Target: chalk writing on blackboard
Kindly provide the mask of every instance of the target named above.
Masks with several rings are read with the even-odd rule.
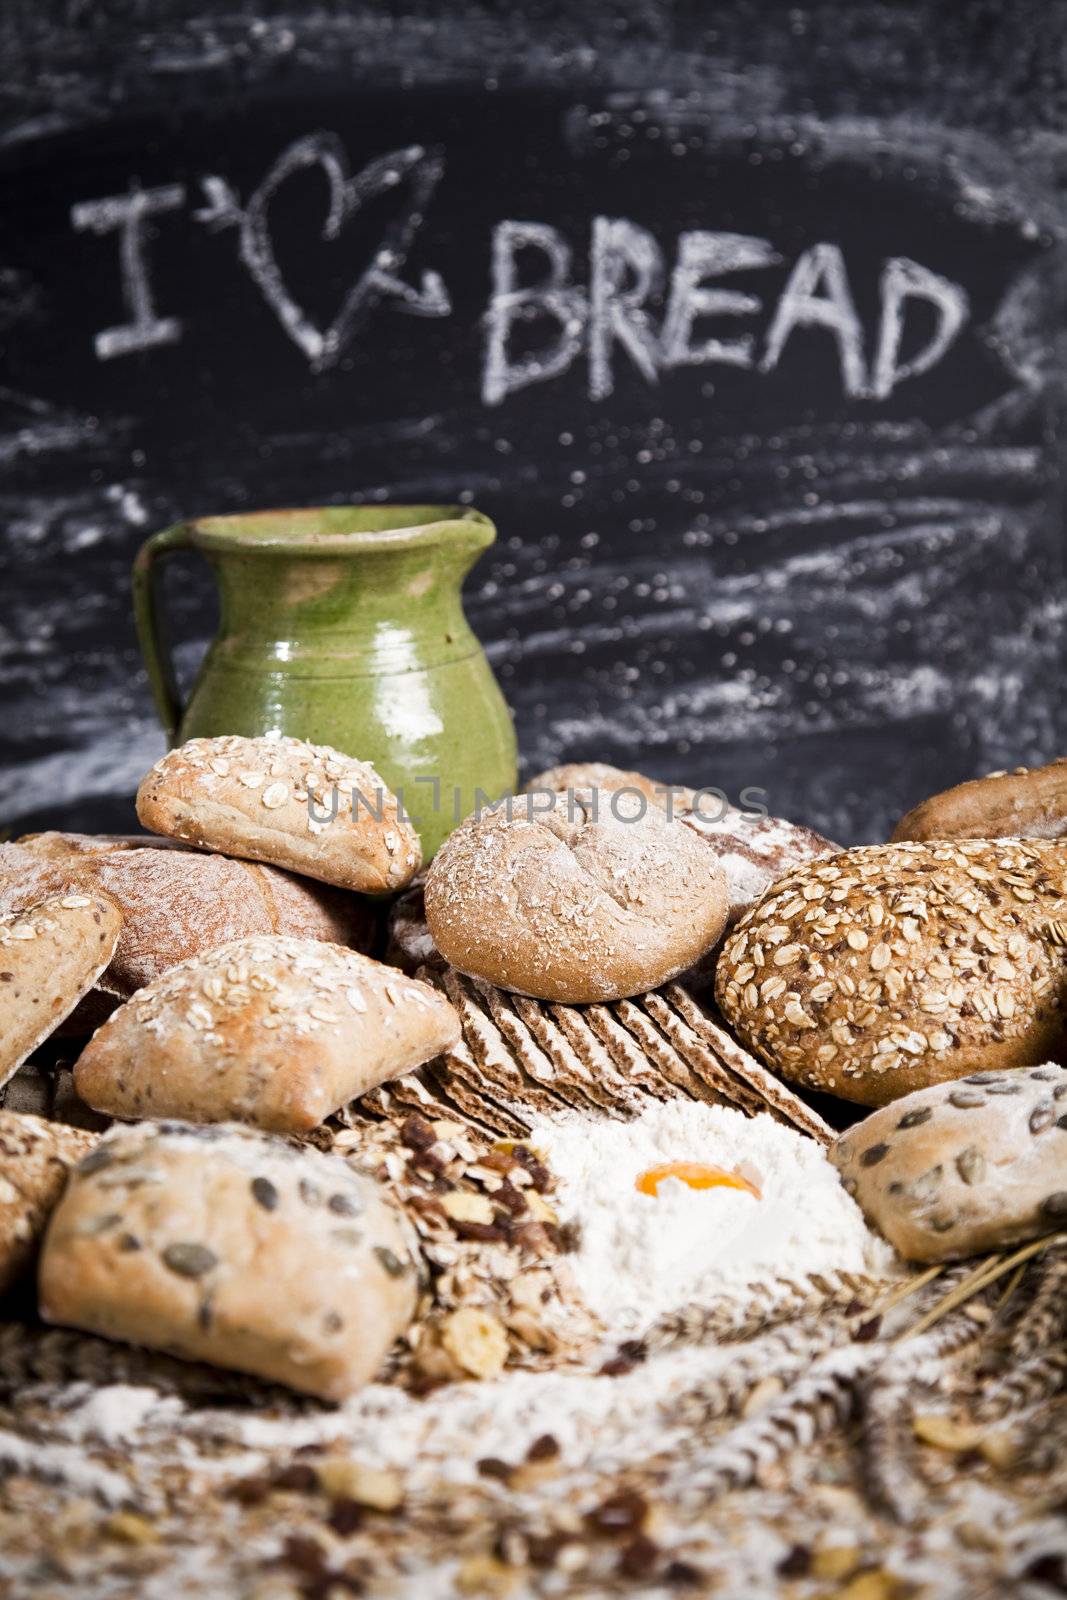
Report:
[[[489,230],[489,296],[485,314],[480,398],[489,406],[568,371],[584,355],[588,398],[601,402],[614,392],[619,354],[651,384],[675,368],[726,365],[766,375],[777,367],[796,329],[821,328],[835,346],[843,395],[850,399],[879,401],[941,360],[967,322],[970,301],[964,288],[908,257],[890,256],[880,266],[878,323],[869,342],[857,309],[843,249],[833,241],[819,241],[798,254],[772,307],[764,295],[730,286],[730,274],[757,272],[783,263],[772,239],[708,228],[684,231],[671,256],[650,230],[625,217],[591,216],[587,275],[576,270],[574,246],[559,228],[544,221],[501,220]],[[288,144],[244,204],[226,178],[213,172],[198,178],[205,202],[190,214],[197,225],[236,231],[238,259],[284,330],[317,374],[334,365],[381,303],[417,316],[442,319],[453,313],[449,291],[439,271],[427,267],[415,287],[402,275],[446,166],[444,153],[415,144],[389,152],[351,174],[343,143],[335,134],[319,131]],[[403,197],[370,261],[360,269],[329,324],[316,323],[285,281],[271,234],[271,205],[283,183],[315,169],[326,178],[327,202],[320,237],[335,242],[363,206],[391,190]],[[119,234],[121,286],[130,321],[94,334],[94,347],[101,360],[176,342],[184,330],[178,318],[159,314],[152,291],[144,219],[186,206],[186,188],[176,184],[76,203],[70,213],[75,230]],[[909,302],[924,302],[935,323],[919,349],[902,359]],[[513,351],[515,332],[533,324],[546,330],[541,348]],[[707,318],[726,319],[714,335],[697,327]],[[528,269],[531,255],[541,260],[532,285]]]
[[[157,315],[150,285],[144,228],[146,217],[179,209],[185,204],[185,188],[181,183],[146,189],[133,185],[127,194],[78,203],[71,208],[71,223],[76,231],[92,230],[96,235],[118,232],[123,299],[132,317],[128,323],[102,330],[93,337],[96,354],[102,360],[173,343],[181,337],[182,325],[177,317]]]

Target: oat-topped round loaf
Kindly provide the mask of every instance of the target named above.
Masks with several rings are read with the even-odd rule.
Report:
[[[0,1086],[7,1082],[30,1052],[57,1028],[86,994],[109,963],[118,942],[122,920],[118,907],[104,894],[77,885],[66,892],[51,895],[22,910],[0,915]]]
[[[741,921],[724,946],[717,971],[716,994],[723,1013],[746,1045],[786,1078],[866,1105],[881,1105],[919,1088],[976,1070],[1041,1063],[1062,1047],[1067,1029],[1067,845],[1006,840],[903,844],[852,849],[800,868],[779,881]]]
[[[140,784],[136,809],[141,823],[152,831],[205,848],[272,864],[345,888],[371,894],[397,890],[409,882],[421,864],[420,840],[410,822],[400,814],[399,802],[373,768],[334,749],[293,738],[225,736],[190,740],[157,763]]]
[[[358,1174],[344,1160],[240,1127],[198,1128],[174,1122],[111,1130],[75,1171],[48,1228],[39,1273],[41,1315],[47,1320],[275,1380],[328,1400],[342,1400],[375,1374],[394,1339],[407,1326],[415,1306],[416,1274],[402,1226],[375,1182]]]
[[[906,1259],[924,1262],[951,1259],[1002,1248],[1067,1226],[1067,1069],[1050,1063],[1034,1068],[977,1072],[953,1083],[934,1085],[873,1113],[836,1140],[829,1153],[845,1184],[868,1218]]]
[[[1058,839],[1067,835],[1067,757],[1062,757],[1046,765],[1030,769],[1020,767],[1011,772],[996,773],[961,784],[930,797],[908,812],[894,828],[893,841],[956,838],[1028,837],[1042,839]]]
[[[306,1131],[368,1089],[416,1067],[459,1039],[459,1021],[449,1002],[433,988],[355,952],[327,943],[264,935],[230,942],[175,966],[115,1012],[89,1042],[73,1069],[77,1092],[94,1109],[124,1118],[179,1117],[196,1123],[237,1119],[277,1131]]]
[[[438,950],[459,970],[510,990],[553,1001],[577,1003],[609,1000],[647,991],[677,975],[714,944],[725,923],[726,883],[712,851],[689,829],[638,797],[620,796],[618,807],[595,806],[587,794],[559,796],[547,807],[543,796],[517,797],[510,809],[470,818],[451,835],[430,866],[425,892],[427,922]]]

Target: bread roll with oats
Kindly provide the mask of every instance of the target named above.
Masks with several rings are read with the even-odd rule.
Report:
[[[1067,756],[1033,769],[1020,767],[1011,772],[996,773],[961,784],[930,797],[907,813],[892,832],[893,841],[962,838],[1024,837],[1042,839],[1059,839],[1067,835]]]
[[[120,934],[122,919],[118,907],[105,895],[86,886],[76,886],[38,900],[27,908],[0,915],[0,1087],[8,1081],[35,1047],[52,1034],[88,992],[112,959]]]
[[[347,889],[365,893],[385,893],[405,887],[421,866],[421,849],[417,833],[374,768],[331,748],[292,738],[226,736],[191,740],[166,755],[143,779],[137,795],[137,815],[144,826],[154,832],[207,849],[275,865]],[[308,796],[318,796],[313,816]],[[339,791],[334,815],[333,789]]]
[[[606,1001],[648,991],[682,972],[714,944],[724,926],[727,906],[725,879],[714,855],[692,831],[636,797],[622,797],[616,813],[600,804],[597,821],[590,795],[555,798],[548,807],[535,795],[527,807],[517,798],[509,816],[504,810],[468,819],[445,842],[428,871],[425,892],[426,917],[436,948],[460,971],[522,994],[567,1003]]]
[[[91,1039],[73,1068],[76,1092],[97,1111],[124,1118],[175,1117],[193,1122],[240,1121],[281,1132],[306,1132],[365,1091],[409,1071],[460,1040],[460,1023],[448,1000],[435,989],[353,951],[315,941],[266,936],[232,941],[171,968],[118,1010]]]
[[[415,1308],[416,1271],[403,1225],[377,1185],[337,1157],[238,1127],[207,1128],[165,1123],[113,1129],[77,1167],[48,1226],[39,1273],[40,1312],[44,1320],[264,1377],[327,1400],[340,1402],[374,1376],[395,1338],[407,1327]]]
[[[95,1146],[98,1135],[80,1129],[62,1126],[37,1116],[0,1110],[0,1296],[26,1272],[32,1261],[50,1213],[64,1190],[69,1169]]]
[[[828,1153],[844,1184],[871,1222],[905,1259],[920,1262],[948,1260],[996,1250],[1067,1226],[1067,1069],[1050,1063],[1036,1068],[976,1072],[955,1083],[937,1084],[876,1111],[838,1138]]]
[[[743,1043],[785,1078],[862,1104],[878,1106],[918,1089],[979,1070],[1038,1064],[1064,1047],[1067,1024],[1067,844],[1007,840],[917,843],[855,848],[799,868],[782,879],[740,922],[724,946],[717,971],[716,994],[720,1007]]]

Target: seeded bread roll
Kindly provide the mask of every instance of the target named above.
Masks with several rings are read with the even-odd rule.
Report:
[[[308,1132],[341,1106],[388,1079],[410,1071],[460,1039],[460,1023],[448,1001],[434,989],[355,952],[321,942],[267,936],[233,941],[175,966],[119,1009],[91,1039],[73,1068],[76,1091],[94,1109],[125,1118],[178,1117],[193,1122],[239,1120],[277,1131]]]
[[[113,956],[120,935],[121,915],[116,905],[102,893],[74,890],[45,898],[29,908],[0,916],[0,1087],[9,1080],[32,1050],[52,1033],[91,988]]]
[[[1023,767],[969,781],[930,797],[908,812],[895,827],[892,840],[1024,837],[1043,839],[1060,839],[1067,835],[1067,757],[1062,757],[1046,765],[1031,769]]]
[[[675,815],[692,807],[695,798],[693,789],[680,785],[669,785],[637,771],[626,770],[601,762],[583,762],[560,765],[536,774],[524,787],[524,792],[563,794],[571,792],[600,791],[604,808],[610,807],[610,797],[615,793],[627,790],[637,791],[658,807]]]
[[[721,952],[716,981],[717,1002],[743,1043],[787,1079],[863,1104],[878,1106],[915,1090],[977,1070],[1039,1064],[1064,1046],[1067,999],[1067,844],[1009,841],[967,841],[858,848],[803,866],[783,879],[742,919]]]
[[[111,1130],[76,1170],[48,1228],[39,1273],[40,1311],[45,1320],[275,1380],[326,1400],[341,1401],[374,1376],[395,1337],[407,1326],[415,1305],[416,1275],[401,1225],[375,1185],[338,1158],[238,1127],[200,1128],[166,1123]]]
[[[470,818],[448,838],[429,868],[425,891],[426,915],[434,943],[447,960],[464,973],[536,998],[573,1003],[604,1001],[644,992],[676,976],[714,944],[725,924],[726,883],[714,855],[692,831],[632,797],[623,796],[622,819],[601,807],[595,822],[591,797],[558,796],[547,810],[542,797],[531,796],[529,809],[516,800],[512,809]]]
[[[68,1170],[95,1145],[97,1135],[78,1129],[61,1126],[38,1117],[0,1110],[0,1296],[26,1271],[32,1261],[49,1215],[65,1187]]]
[[[927,1263],[996,1250],[1067,1226],[1067,1069],[1048,1063],[1038,1068],[977,1072],[951,1084],[937,1084],[878,1110],[839,1138],[829,1152],[845,1186],[871,1222],[906,1259]]]
[[[422,863],[418,833],[400,813],[398,801],[372,767],[328,747],[290,738],[228,736],[191,740],[159,761],[141,782],[136,809],[141,823],[152,831],[205,848],[279,866],[340,887],[366,893],[392,892],[408,884]]]

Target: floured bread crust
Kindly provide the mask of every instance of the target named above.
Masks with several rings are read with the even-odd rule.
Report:
[[[547,808],[542,797],[532,796],[529,812],[518,797],[510,817],[502,811],[467,820],[449,837],[429,869],[425,892],[426,918],[437,949],[459,970],[504,988],[544,999],[575,1003],[602,1001],[645,992],[676,976],[714,944],[726,922],[726,881],[713,853],[693,832],[638,797],[623,796],[615,811],[586,794],[560,796]]]

